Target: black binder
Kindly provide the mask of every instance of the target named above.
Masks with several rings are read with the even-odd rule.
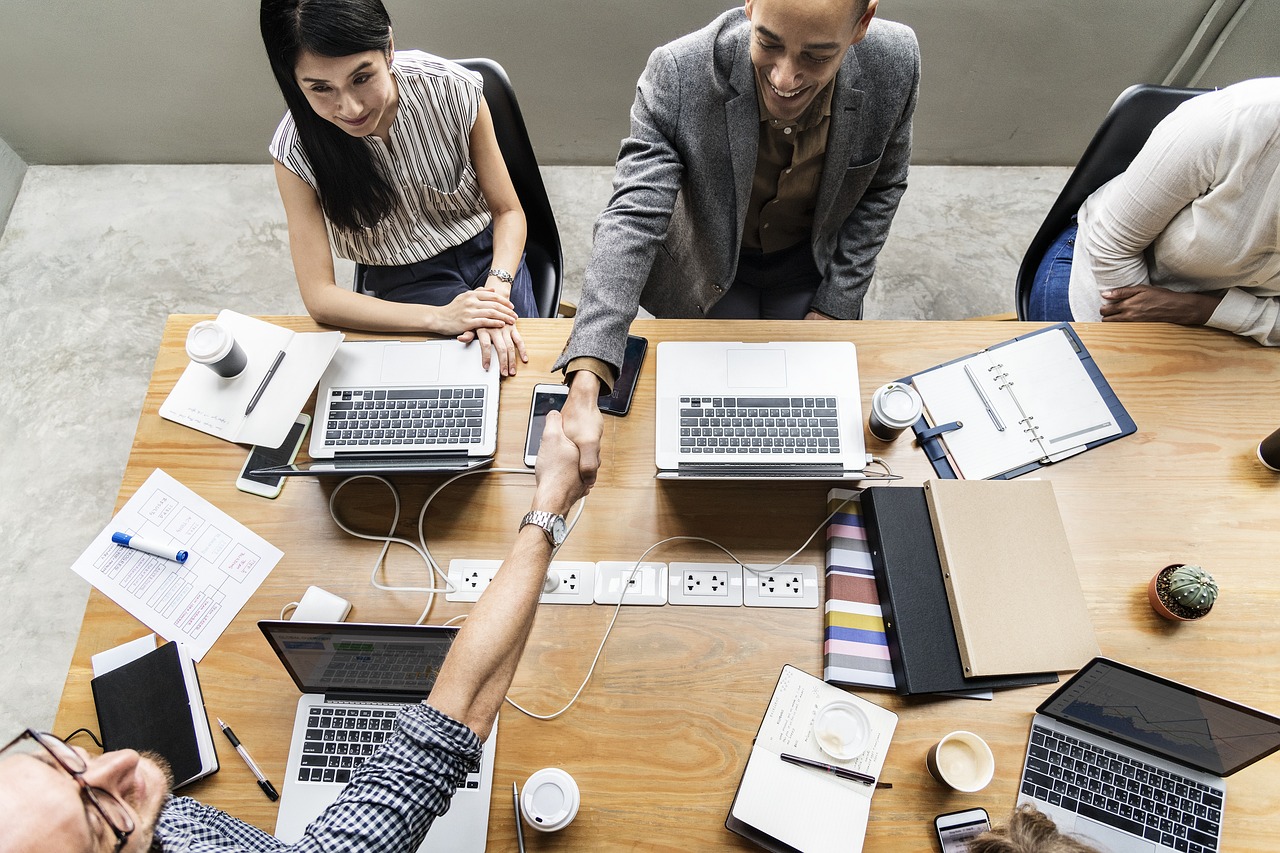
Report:
[[[139,658],[92,679],[91,686],[96,706],[101,739],[107,751],[127,748],[158,753],[170,763],[176,788],[216,771],[218,763],[194,665],[190,666],[191,677],[187,678],[177,643],[170,642]],[[197,735],[197,719],[204,727],[204,739]]]
[[[996,689],[1056,682],[1059,676],[1052,672],[965,678],[924,488],[879,486],[865,489],[861,498],[868,542],[885,625],[888,648],[898,693],[905,695]]]

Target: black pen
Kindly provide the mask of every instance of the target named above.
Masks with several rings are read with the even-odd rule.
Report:
[[[281,350],[276,357],[251,399],[245,411],[246,416],[252,413],[275,374],[285,355],[285,351]]]
[[[839,778],[855,781],[870,785],[876,782],[875,777],[866,774],[787,753],[780,754],[782,761],[819,770],[830,773]]]
[[[273,785],[264,775],[248,752],[242,745],[232,730],[220,718],[216,718],[221,729],[255,777],[258,785],[269,799],[273,802],[279,800],[279,795]]]

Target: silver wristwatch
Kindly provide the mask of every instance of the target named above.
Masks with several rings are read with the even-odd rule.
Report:
[[[497,277],[500,280],[507,284],[512,284],[514,280],[513,274],[501,268],[492,268],[489,272],[489,276]]]
[[[567,534],[566,524],[564,516],[545,511],[534,510],[526,514],[521,521],[520,530],[529,525],[535,525],[542,529],[552,547],[559,547],[565,539]]]

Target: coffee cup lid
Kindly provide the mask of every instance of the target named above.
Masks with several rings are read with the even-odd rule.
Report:
[[[224,328],[214,321],[202,321],[191,327],[187,337],[186,348],[189,357],[198,362],[207,363],[215,362],[224,357],[234,344],[234,339]]]
[[[922,401],[915,389],[911,386],[900,383],[889,383],[877,389],[872,399],[872,407],[878,419],[887,426],[894,428],[906,428],[913,424],[920,418],[922,411]]]
[[[571,823],[577,813],[580,802],[580,794],[577,784],[570,774],[559,768],[545,768],[534,773],[526,781],[521,792],[521,811],[526,821],[536,828],[546,831],[559,830]]]

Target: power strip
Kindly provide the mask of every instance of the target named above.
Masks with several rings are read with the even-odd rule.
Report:
[[[672,562],[669,567],[668,586],[668,602],[673,605],[714,606],[741,606],[743,602],[743,568],[736,564],[690,563]]]
[[[587,562],[552,561],[548,573],[548,580],[540,597],[540,603],[588,605],[593,603],[596,584],[596,564]],[[448,575],[456,591],[446,594],[446,600],[452,602],[475,602],[492,581],[502,563],[497,560],[454,559],[450,562]]]
[[[819,603],[818,584],[818,571],[817,566],[789,564],[773,569],[766,565],[756,565],[750,567],[766,571],[744,571],[743,604],[750,607],[799,608],[817,608]]]

